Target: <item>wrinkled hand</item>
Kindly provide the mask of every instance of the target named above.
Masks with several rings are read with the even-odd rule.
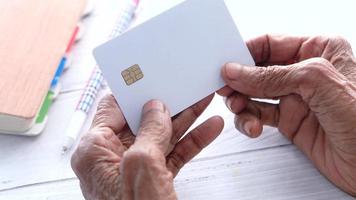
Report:
[[[259,67],[249,67],[236,64],[227,64],[222,71],[222,75],[228,86],[218,92],[222,95],[227,97],[227,104],[231,111],[237,114],[235,122],[237,129],[251,137],[257,137],[261,134],[264,124],[275,127],[295,144],[313,161],[317,168],[335,184],[352,195],[356,195],[356,62],[349,44],[342,38],[269,36],[267,35],[247,42],[248,47]],[[276,105],[254,101],[249,97],[260,98],[279,99],[280,103]]]
[[[115,100],[112,96],[107,96],[101,102],[91,128],[89,131],[82,139],[79,146],[72,157],[72,167],[79,178],[83,194],[86,199],[98,199],[102,200],[109,199],[176,199],[176,196],[173,185],[173,178],[183,166],[218,136],[223,127],[223,120],[219,117],[213,117],[189,133],[181,139],[184,134],[212,100],[212,95],[178,115],[172,122],[167,108],[160,101],[150,101],[144,107],[139,135],[135,138],[128,128],[124,118]]]

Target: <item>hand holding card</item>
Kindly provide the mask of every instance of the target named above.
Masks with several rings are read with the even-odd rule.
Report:
[[[247,65],[254,65],[253,60],[225,4],[223,0],[187,0],[181,4],[103,45],[94,50],[94,54],[132,131],[135,135],[139,127],[142,107],[148,100],[157,99],[162,101],[169,107],[172,117],[225,85],[220,75],[220,68],[227,62],[232,61]]]

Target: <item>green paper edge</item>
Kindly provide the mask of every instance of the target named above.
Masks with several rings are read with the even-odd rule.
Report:
[[[35,123],[38,124],[39,124],[43,123],[45,119],[48,114],[50,108],[53,102],[54,92],[50,91],[47,94],[45,99],[43,103],[39,113],[38,115]]]

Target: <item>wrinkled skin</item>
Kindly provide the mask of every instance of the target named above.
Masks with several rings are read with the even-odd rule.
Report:
[[[254,59],[259,67],[251,67],[230,63],[223,67],[222,75],[228,86],[218,92],[226,98],[227,105],[236,115],[235,123],[238,130],[253,138],[260,136],[264,125],[276,127],[308,156],[319,170],[324,175],[332,182],[343,190],[355,196],[356,192],[356,62],[349,44],[343,38],[311,37],[292,37],[266,35],[249,41],[247,45]],[[250,98],[259,98],[278,99],[281,101],[277,105],[259,102]]]
[[[148,102],[144,107],[139,135],[135,138],[127,126],[124,117],[115,100],[112,96],[106,96],[100,103],[91,128],[81,141],[72,158],[72,167],[79,179],[83,194],[86,199],[98,199],[102,200],[111,199],[166,199],[176,199],[173,183],[173,178],[183,166],[219,135],[223,128],[223,121],[219,116],[211,118],[183,137],[184,134],[212,100],[212,96],[208,97],[180,114],[171,120],[168,110],[163,103],[156,100]]]
[[[266,35],[252,40],[247,43],[250,51],[259,67],[250,67],[232,63],[223,66],[222,75],[228,86],[218,92],[226,97],[228,106],[236,115],[236,128],[250,137],[258,137],[262,133],[263,125],[275,126],[311,159],[320,172],[336,185],[352,195],[356,195],[356,62],[349,44],[342,38],[270,36]],[[72,167],[79,178],[84,196],[88,199],[176,199],[173,184],[173,178],[184,165],[218,136],[224,125],[220,117],[213,117],[183,138],[186,131],[211,101],[211,96],[185,111],[171,121],[168,111],[162,103],[155,101],[148,102],[144,108],[139,136],[135,138],[127,127],[125,120],[113,97],[109,96],[104,98],[100,104],[91,129],[82,140],[72,158]],[[279,105],[262,103],[250,98],[280,99]]]

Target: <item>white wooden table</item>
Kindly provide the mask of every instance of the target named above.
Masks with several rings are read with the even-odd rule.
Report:
[[[175,184],[178,195],[181,199],[305,199],[354,199],[341,191],[321,176],[306,157],[301,152],[274,129],[266,128],[265,132],[261,138],[252,140],[238,133],[234,128],[233,117],[223,105],[221,98],[216,98],[200,121],[214,114],[221,114],[227,122],[223,134],[197,157],[184,168],[175,180]],[[356,48],[356,30],[353,23],[356,18],[355,6],[351,0],[328,1],[312,1],[302,0],[298,1],[276,0],[265,1],[261,0],[225,0],[244,38],[248,39],[264,33],[277,33],[299,35],[335,34],[345,36]],[[8,200],[23,199],[31,200],[44,199],[48,200],[59,199],[83,199],[77,179],[70,174],[64,174],[65,180],[51,180],[47,182],[36,183],[6,190],[0,190],[0,199]],[[85,82],[77,78],[78,70],[74,68],[64,79],[64,91],[51,110],[51,115],[63,123],[50,122],[49,127],[44,134],[48,134],[54,131],[63,131],[66,123],[66,114],[60,115],[60,110],[72,108]],[[139,23],[159,13],[182,0],[142,0],[143,9],[136,23]],[[69,156],[63,158],[64,168],[69,168]],[[6,168],[10,175],[20,172]],[[2,152],[0,147],[0,158],[9,159]],[[22,165],[26,166],[26,163],[12,163],[12,165]],[[89,127],[90,119],[85,127]],[[26,155],[32,152],[22,152]],[[6,136],[1,139],[10,139]],[[42,138],[36,138],[33,142]],[[0,170],[4,170],[1,165]]]

